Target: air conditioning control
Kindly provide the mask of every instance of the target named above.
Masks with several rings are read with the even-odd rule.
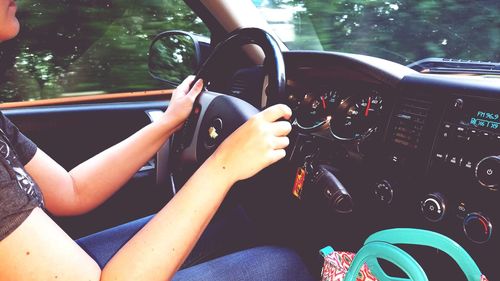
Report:
[[[432,193],[427,195],[421,202],[421,211],[423,216],[428,220],[432,222],[437,222],[442,220],[445,214],[446,208],[446,202],[444,198],[441,194],[436,192],[437,193]]]
[[[485,187],[493,190],[497,190],[500,186],[500,156],[488,156],[479,161],[476,167],[475,172],[475,176],[477,180],[481,185]]]
[[[382,180],[382,181],[376,183],[374,191],[375,196],[378,201],[387,205],[390,205],[392,202],[394,194],[394,190],[390,182],[386,180]]]
[[[475,243],[482,244],[488,242],[491,237],[493,228],[491,221],[485,216],[478,212],[469,213],[464,219],[463,224],[463,229],[465,234],[468,239]]]

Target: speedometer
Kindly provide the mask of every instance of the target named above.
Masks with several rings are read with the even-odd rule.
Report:
[[[314,93],[310,92],[305,94],[301,99],[297,99],[295,108],[296,118],[295,123],[302,129],[309,130],[317,128],[327,123],[332,112],[336,105],[338,95],[336,91],[331,90],[318,93]]]
[[[383,99],[375,91],[371,95],[363,96],[351,96],[341,101],[333,117],[330,122],[330,128],[333,136],[339,139],[346,140],[362,139],[377,129],[380,117],[383,107]]]

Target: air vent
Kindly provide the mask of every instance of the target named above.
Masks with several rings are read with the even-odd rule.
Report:
[[[431,106],[431,102],[409,98],[404,98],[399,101],[393,116],[394,124],[392,137],[392,141],[396,144],[410,149],[415,150],[419,147],[422,139],[422,135],[427,119]]]
[[[232,96],[238,97],[243,95],[245,90],[246,90],[247,86],[246,82],[242,79],[235,79],[232,84],[230,91]]]
[[[256,107],[260,107],[262,97],[261,97],[264,75],[263,66],[256,66],[254,67],[246,68],[238,70],[233,76],[229,84],[230,86],[228,90],[231,95],[242,99]]]

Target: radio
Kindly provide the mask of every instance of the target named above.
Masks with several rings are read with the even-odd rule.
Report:
[[[500,189],[500,101],[474,98],[458,97],[452,101],[448,111],[445,114],[439,133],[434,146],[433,155],[433,168],[439,166],[454,167],[462,170],[475,178],[476,182],[481,186],[492,190],[496,190]]]
[[[453,227],[457,231],[461,229],[467,239],[477,244],[486,243],[498,235],[492,235],[494,222],[499,222],[497,203],[500,187],[500,100],[492,100],[469,97],[454,97],[450,102],[448,109],[444,114],[433,146],[429,177],[429,182],[431,186],[430,193],[421,200],[421,213],[429,221],[439,223],[444,226]],[[462,220],[462,226],[457,228],[456,219]]]

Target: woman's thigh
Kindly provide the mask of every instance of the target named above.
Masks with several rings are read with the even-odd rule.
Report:
[[[234,281],[267,280],[278,281],[285,280],[289,281],[298,280],[314,280],[299,256],[292,250],[285,248],[270,246],[263,246],[245,250],[231,254],[178,271],[172,280],[186,281],[215,280],[221,281],[228,280]]]
[[[117,253],[119,249],[131,239],[153,216],[149,216],[114,227],[76,240],[77,244],[89,254],[98,264],[102,268],[106,265],[109,260]]]
[[[242,208],[238,206],[232,206],[229,208],[225,208],[218,212],[205,231],[186,260],[181,268],[185,268],[237,251],[256,245],[254,229]],[[153,216],[149,216],[81,238],[76,241],[98,264],[102,268],[106,265],[109,260],[117,253],[119,249],[133,237]]]

